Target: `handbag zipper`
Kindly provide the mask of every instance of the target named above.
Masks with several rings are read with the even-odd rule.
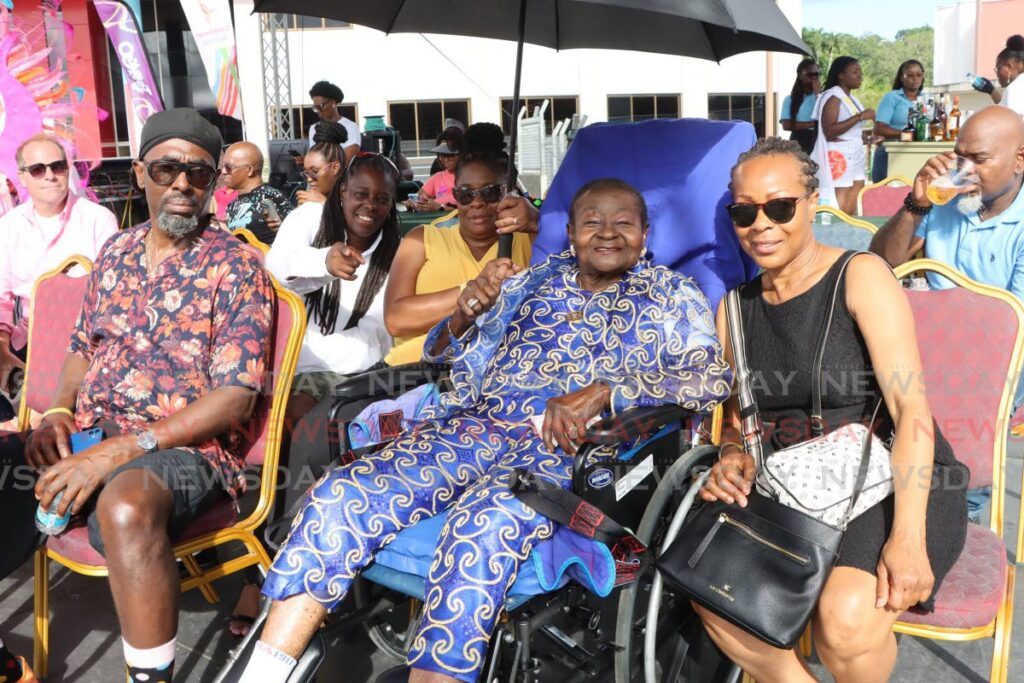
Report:
[[[748,526],[731,518],[726,513],[721,513],[718,518],[718,522],[730,525],[738,529],[752,539],[780,553],[798,563],[802,565],[807,565],[810,561],[808,557],[795,553],[776,544],[756,532]]]

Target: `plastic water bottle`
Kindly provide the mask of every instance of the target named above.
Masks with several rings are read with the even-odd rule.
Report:
[[[71,517],[70,507],[65,515],[61,516],[56,513],[63,496],[63,490],[57,494],[52,503],[49,511],[45,510],[40,503],[35,516],[35,523],[38,530],[42,533],[51,536],[55,536],[63,532],[69,524]]]

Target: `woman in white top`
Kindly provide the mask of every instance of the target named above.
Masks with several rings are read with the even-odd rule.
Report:
[[[815,116],[819,123],[818,139],[815,145],[813,157],[819,166],[818,174],[824,200],[831,200],[830,194],[834,190],[835,201],[840,209],[851,215],[855,212],[857,194],[864,184],[866,176],[866,159],[861,122],[875,118],[874,110],[864,108],[851,92],[861,86],[862,79],[861,67],[855,57],[841,56],[832,61],[824,88],[817,102]]]
[[[1007,39],[1005,48],[997,55],[996,66],[996,74],[1002,90],[1001,98],[997,102],[1015,111],[1019,114],[1024,115],[1024,79],[1018,78],[1024,70],[1024,36],[1014,35]]]
[[[399,171],[389,159],[376,154],[358,153],[331,190],[325,204],[308,202],[293,211],[283,222],[265,261],[268,269],[285,286],[306,298],[308,322],[288,412],[292,424],[312,409],[342,379],[342,375],[363,371],[379,363],[392,346],[392,339],[384,324],[384,286],[401,237],[395,200]]]

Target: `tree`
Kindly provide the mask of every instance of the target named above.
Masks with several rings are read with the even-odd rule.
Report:
[[[856,94],[865,107],[876,108],[883,95],[891,89],[899,65],[907,59],[916,59],[924,65],[926,74],[925,87],[931,85],[934,32],[929,26],[901,30],[896,33],[894,40],[888,40],[873,34],[867,34],[859,37],[844,33],[834,33],[812,28],[804,28],[803,38],[812,51],[812,55],[818,62],[824,78],[832,61],[838,56],[847,55],[857,58],[861,65],[864,78],[862,86]]]

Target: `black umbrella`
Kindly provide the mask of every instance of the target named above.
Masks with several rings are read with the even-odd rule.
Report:
[[[515,186],[514,159],[520,98],[523,42],[557,49],[590,48],[633,50],[694,57],[716,61],[748,51],[772,51],[811,54],[809,50],[773,0],[255,0],[255,12],[276,12],[330,18],[374,28],[388,33],[399,32],[451,34],[511,40],[518,42],[510,136],[510,188]],[[502,240],[501,251],[511,250],[511,239]]]

